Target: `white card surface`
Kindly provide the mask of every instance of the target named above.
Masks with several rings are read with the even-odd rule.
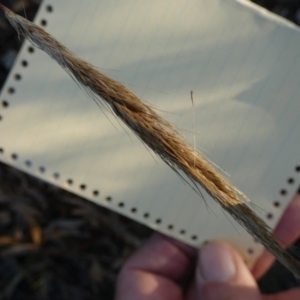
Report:
[[[46,24],[45,29],[79,56],[96,66],[105,74],[123,83],[143,100],[155,107],[160,114],[182,130],[183,135],[213,162],[230,175],[230,180],[259,207],[255,211],[273,228],[298,186],[300,177],[300,133],[299,102],[300,60],[299,56],[300,34],[297,27],[245,1],[223,0],[198,0],[104,1],[100,0],[74,1],[44,0],[35,20],[36,24]],[[97,106],[55,62],[39,50],[30,51],[30,44],[25,42],[1,94],[0,157],[2,161],[143,223],[157,230],[196,246],[207,240],[223,238],[237,246],[245,255],[250,266],[263,249],[204,192],[204,200],[147,148],[122,124],[107,111],[101,111]],[[194,107],[191,101],[191,90],[194,97]]]

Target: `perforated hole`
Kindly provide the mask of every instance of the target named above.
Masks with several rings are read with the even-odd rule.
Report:
[[[9,103],[5,100],[3,100],[2,103],[2,107],[7,108],[9,105]]]
[[[296,172],[300,172],[300,166],[296,166],[295,169]]]
[[[266,216],[268,220],[269,218],[269,220],[273,219],[273,214],[272,213],[268,213]]]
[[[161,219],[156,219],[155,223],[157,224],[161,224],[162,223]]]
[[[59,173],[57,173],[57,172],[53,174],[54,179],[59,179],[60,176]]]
[[[15,93],[15,89],[13,87],[9,87],[8,90],[8,94],[14,94]]]
[[[78,187],[82,190],[86,190],[86,185],[84,184],[82,184]]]
[[[281,195],[283,196],[287,195],[287,191],[284,189],[283,188],[280,192]]]
[[[28,62],[26,60],[22,60],[21,64],[23,67],[27,67],[28,66]]]
[[[3,154],[4,153],[4,149],[2,148],[0,148],[0,154]]]
[[[183,235],[187,232],[184,230],[180,230],[180,234]]]
[[[150,215],[149,213],[144,213],[144,215],[143,215],[145,219],[148,219]]]
[[[198,239],[198,236],[196,235],[192,235],[191,238],[193,241],[194,241]]]
[[[290,184],[293,184],[294,183],[294,179],[292,178],[290,178],[286,181]]]
[[[274,201],[273,205],[275,205],[273,206],[277,208],[280,207],[280,202],[278,201]]]
[[[34,49],[34,48],[31,46],[28,47],[28,52],[32,54],[32,52],[33,54],[35,50]]]
[[[247,250],[248,254],[252,255],[253,253],[254,255],[254,249],[252,248],[248,248]]]
[[[73,180],[71,179],[67,179],[67,181],[66,181],[68,185],[72,185],[73,184]]]
[[[15,74],[14,77],[16,81],[20,81],[22,78],[20,74]]]
[[[136,209],[135,207],[131,209],[132,214],[133,213],[136,213],[137,211],[137,207]]]
[[[31,167],[32,165],[31,161],[27,160],[26,162],[25,160],[25,164],[27,167]]]
[[[117,205],[121,208],[125,207],[124,206],[124,203],[122,202],[121,202]]]
[[[111,202],[112,201],[112,197],[111,196],[107,196],[106,199],[107,202]]]
[[[46,172],[46,168],[44,166],[40,166],[39,169],[40,174],[41,173],[45,173]]]
[[[11,157],[13,160],[17,160],[18,159],[18,155],[14,153],[11,155]]]
[[[41,26],[45,26],[43,27],[47,26],[47,21],[44,19],[42,19],[40,23],[41,23]]]
[[[47,5],[46,7],[46,11],[50,13],[53,12],[53,7],[51,5]]]
[[[3,119],[2,115],[0,115],[0,121],[4,120]]]
[[[174,227],[171,223],[169,226],[168,224],[168,229],[171,230],[175,229],[174,228]]]
[[[94,190],[93,192],[93,196],[95,196],[95,197],[99,195],[99,191],[98,190]]]

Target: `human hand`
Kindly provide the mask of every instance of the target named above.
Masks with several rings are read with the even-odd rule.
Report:
[[[289,300],[300,299],[300,288],[291,290],[274,295],[261,295],[255,280],[262,276],[270,266],[274,259],[266,250],[259,259],[253,269],[253,275],[248,269],[239,253],[225,242],[217,241],[205,245],[197,251],[191,247],[160,234],[155,234],[126,262],[119,276],[116,296],[116,300],[174,300],[223,299],[232,300],[239,299],[248,300],[252,299],[277,300]],[[275,230],[276,236],[285,241],[286,246],[296,240],[300,234],[300,197],[298,194],[292,201]],[[182,281],[187,280],[186,274],[194,267],[192,275],[185,289],[182,288]]]

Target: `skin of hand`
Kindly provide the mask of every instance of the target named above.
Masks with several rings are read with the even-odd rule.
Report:
[[[256,282],[268,269],[274,261],[274,257],[269,252],[265,251],[256,263],[252,271],[248,269],[239,253],[224,241],[214,241],[207,244],[197,250],[173,239],[160,234],[156,233],[125,263],[119,275],[115,300],[200,300],[235,300],[239,299],[248,300],[262,299],[267,300],[293,300],[300,299],[300,287],[274,295],[261,295]],[[300,235],[300,196],[296,195],[293,199],[283,215],[275,230],[276,236],[284,242],[283,246],[287,246],[295,241]]]

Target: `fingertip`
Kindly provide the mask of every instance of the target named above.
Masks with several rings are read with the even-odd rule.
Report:
[[[191,259],[195,258],[197,254],[197,249],[194,247],[188,245],[176,239],[165,235],[161,233],[155,233],[154,236],[155,237],[158,239],[160,239],[168,242],[175,246],[182,251],[185,255]]]
[[[262,277],[263,277],[275,260],[275,258],[270,252],[265,249],[264,249],[262,254],[255,263],[251,270],[253,277],[257,280],[258,280]]]
[[[177,265],[181,265],[184,260],[184,263],[188,263],[196,256],[197,250],[192,247],[185,244],[179,241],[164,235],[160,233],[155,233],[130,257],[126,264],[129,264],[134,267],[141,268],[151,271],[154,269],[155,273],[159,271],[159,268],[163,269],[164,265],[168,263],[172,259],[177,261]]]
[[[139,249],[130,257],[124,265],[118,277],[117,291],[118,299],[154,299],[155,296],[161,299],[181,299],[181,289],[178,283],[185,275],[191,263],[191,255],[197,251],[179,242],[160,234],[156,233]]]
[[[256,282],[248,269],[239,253],[227,243],[219,241],[215,241],[204,246],[200,249],[196,276],[198,287],[197,285],[199,297],[205,299],[259,299],[260,295]]]
[[[207,244],[202,247],[199,252],[199,256],[197,272],[197,279],[199,285],[203,285],[207,282],[225,282],[231,280],[232,277],[235,276],[236,270],[236,265],[230,249],[229,249],[228,245],[223,242],[219,241],[215,241]]]
[[[161,234],[155,233],[152,237],[147,240],[125,263],[122,269],[122,274],[130,272],[132,270],[143,270],[143,271],[165,277],[175,281],[179,279],[184,275],[190,264],[192,259],[196,256],[196,250],[189,246],[165,236]]]
[[[296,194],[291,201],[285,210],[274,231],[274,235],[279,243],[283,248],[287,247],[299,238],[300,232],[300,195]],[[265,249],[262,254],[257,261],[252,269],[252,273],[254,277],[258,280],[264,275],[274,262],[275,258],[270,252]]]

